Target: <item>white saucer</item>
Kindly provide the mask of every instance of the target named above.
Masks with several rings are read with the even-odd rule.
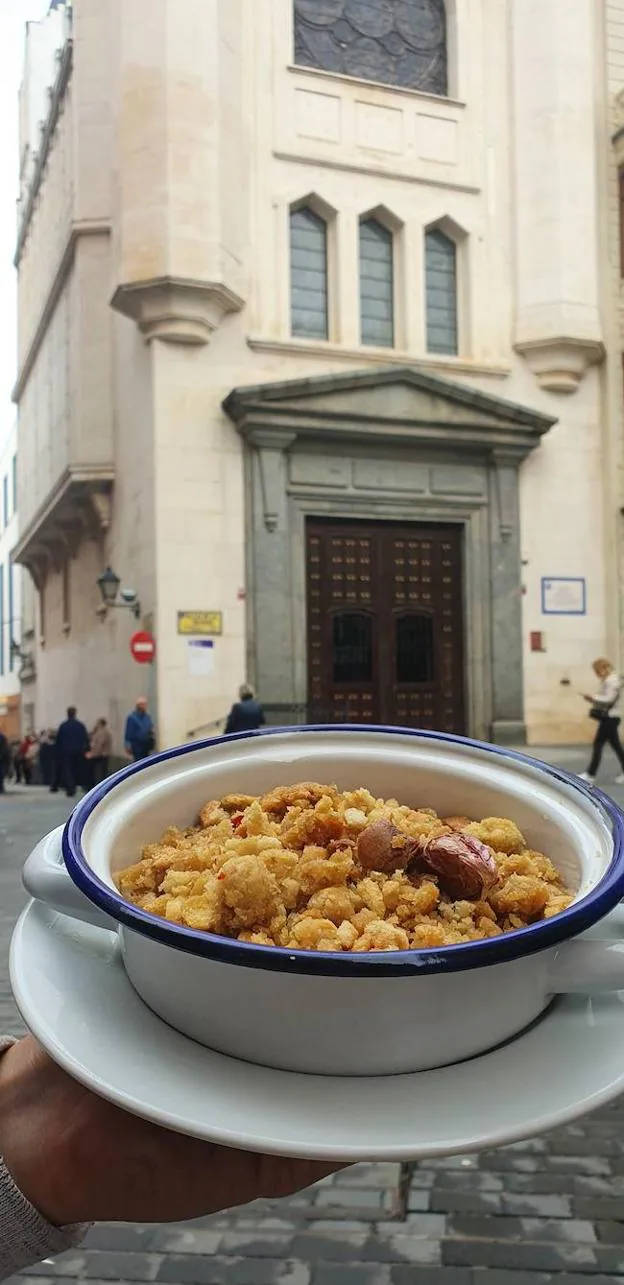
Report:
[[[62,916],[39,903],[30,903],[15,929],[11,952],[11,981],[24,1021],[53,1058],[92,1090],[129,1111],[173,1129],[224,1145],[290,1156],[353,1162],[368,1160],[408,1160],[497,1147],[558,1126],[610,1101],[624,1091],[624,994],[560,999],[536,1025],[502,1048],[465,1063],[435,1071],[384,1078],[353,1079],[310,1076],[277,1071],[237,1061],[201,1047],[168,1027],[141,1002],[127,981],[115,936]],[[591,935],[622,936],[622,911]]]

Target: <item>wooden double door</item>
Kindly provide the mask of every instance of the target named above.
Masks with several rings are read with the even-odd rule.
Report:
[[[306,528],[307,580],[308,719],[320,722],[347,721],[415,727],[465,733],[462,556],[462,531],[458,525],[373,523],[309,519]]]

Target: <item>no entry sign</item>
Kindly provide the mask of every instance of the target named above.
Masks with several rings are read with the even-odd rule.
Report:
[[[147,632],[140,631],[134,634],[130,641],[130,647],[131,653],[135,661],[140,664],[147,664],[153,662],[155,655],[155,641],[152,635]]]

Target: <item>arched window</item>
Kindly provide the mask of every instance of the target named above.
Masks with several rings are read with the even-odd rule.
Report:
[[[457,287],[457,251],[455,242],[439,229],[430,229],[425,236],[426,317],[427,347],[428,352],[456,355],[458,350]]]
[[[447,70],[447,39],[445,0],[294,0],[295,63],[380,83],[445,95],[448,91]]]
[[[360,221],[360,244],[359,248],[361,339],[361,344],[394,347],[394,273],[393,234],[374,217]]]
[[[292,336],[328,339],[327,225],[324,219],[313,210],[306,206],[291,211],[290,218],[291,323]]]

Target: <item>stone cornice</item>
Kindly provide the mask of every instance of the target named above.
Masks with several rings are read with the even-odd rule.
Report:
[[[227,313],[238,311],[243,307],[244,300],[222,283],[167,276],[149,280],[122,284],[115,290],[110,306],[135,321],[148,343],[156,339],[164,342],[194,346],[209,344],[213,334]]]
[[[506,452],[520,461],[539,444],[541,438],[555,422],[554,418],[451,381],[443,380],[409,366],[403,369],[369,370],[234,389],[222,406],[249,444],[275,449],[288,449],[294,436],[325,441],[407,443],[476,453]],[[393,387],[406,394],[393,399]]]
[[[56,81],[50,92],[50,105],[48,115],[43,127],[40,147],[35,159],[34,169],[23,211],[20,218],[17,242],[13,265],[18,268],[37,201],[48,158],[63,105],[73,66],[73,40],[68,38],[59,54],[59,63]]]

